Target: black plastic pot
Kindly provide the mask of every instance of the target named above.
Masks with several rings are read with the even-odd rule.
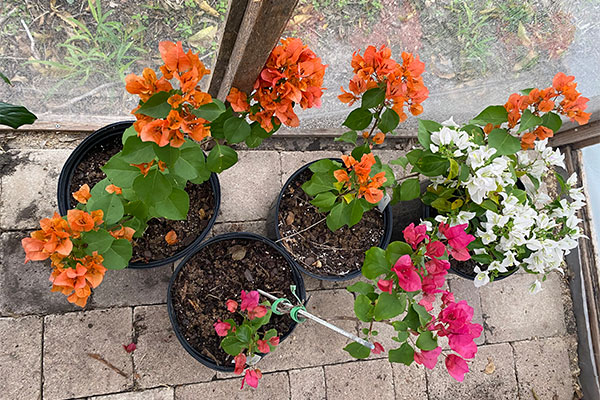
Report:
[[[173,307],[172,292],[172,288],[176,279],[182,268],[188,261],[204,248],[218,242],[236,239],[243,239],[259,241],[266,244],[282,255],[291,269],[293,278],[297,291],[296,293],[302,302],[306,303],[306,294],[303,279],[296,267],[295,263],[286,251],[282,251],[281,247],[277,245],[269,239],[253,233],[243,232],[233,232],[219,235],[205,242],[198,246],[182,260],[172,275],[168,288],[167,297],[167,307],[169,318],[176,336],[183,347],[192,357],[204,365],[215,370],[225,372],[233,372],[234,367],[217,365],[213,360],[205,356],[190,345],[181,332]],[[285,340],[293,331],[298,324],[292,321],[291,327],[288,332],[280,336],[280,341]]]
[[[269,237],[276,241],[281,240],[281,234],[279,228],[279,223],[278,218],[280,205],[283,194],[287,188],[297,177],[314,163],[322,159],[319,159],[306,164],[296,171],[285,183],[276,200],[272,204],[267,217],[267,232]],[[294,261],[295,267],[307,275],[320,280],[333,281],[343,281],[352,279],[358,277],[361,273],[361,268],[343,275],[322,275],[316,274],[307,270],[291,256]],[[390,242],[392,234],[393,224],[392,210],[389,204],[383,211],[384,230],[384,234],[378,246],[384,250]],[[331,158],[332,161],[343,162],[341,159]],[[277,245],[287,253],[287,249],[279,244]]]
[[[428,205],[424,205],[423,210],[423,219],[429,218],[433,218],[438,215],[437,210]],[[463,272],[452,267],[452,263],[451,262],[449,271],[456,275],[469,280],[474,281],[476,276],[477,275],[470,275]],[[512,275],[517,272],[520,268],[515,268],[505,273],[499,273],[497,277],[494,278],[494,281],[502,280]],[[465,263],[463,262],[454,260],[453,262],[458,263]]]
[[[84,139],[73,151],[65,163],[62,169],[59,177],[57,194],[59,211],[61,215],[65,215],[70,208],[70,202],[72,194],[70,189],[71,181],[75,169],[96,145],[113,140],[117,137],[121,137],[124,131],[132,125],[133,121],[124,121],[111,124],[101,128]],[[183,257],[189,253],[203,240],[213,227],[220,207],[220,185],[216,174],[212,173],[209,180],[214,196],[214,211],[212,216],[203,232],[189,245],[176,253],[170,257],[145,263],[137,262],[133,262],[129,264],[128,268],[140,269],[157,267],[169,264]]]

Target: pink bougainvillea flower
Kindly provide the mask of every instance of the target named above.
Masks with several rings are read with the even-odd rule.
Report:
[[[247,293],[243,290],[241,292],[241,297],[242,301],[240,306],[242,311],[250,311],[259,305],[259,293],[256,291],[251,291]]]
[[[478,334],[476,329],[473,334],[455,335],[448,335],[449,341],[449,347],[463,357],[469,359],[475,357],[477,350],[477,346],[474,342],[473,339],[480,336],[481,331]],[[472,324],[474,325],[481,326],[477,324]]]
[[[134,352],[132,351],[136,350],[136,344],[132,342],[133,343],[131,343],[127,345],[122,345],[126,352],[129,353]]]
[[[414,226],[414,223],[411,224],[405,228],[403,232],[406,242],[412,246],[416,251],[417,246],[424,240],[430,238],[426,233],[428,228],[424,225]]]
[[[276,336],[269,339],[269,343],[273,346],[275,346],[279,345],[280,339],[278,336]]]
[[[235,364],[234,373],[234,374],[239,375],[244,371],[246,363],[246,355],[242,353],[241,353],[234,357]]]
[[[231,324],[230,324],[226,322],[222,322],[219,318],[218,322],[213,325],[218,335],[219,336],[224,337],[222,336],[227,336],[229,329],[231,329]]]
[[[261,318],[267,314],[267,309],[265,306],[261,305],[261,306],[254,307],[253,309],[248,312],[248,319],[252,320],[256,318]]]
[[[454,296],[453,293],[452,293],[448,291],[444,291],[442,295],[441,299],[443,303],[444,307],[449,305],[450,304],[455,302]]]
[[[241,389],[243,389],[245,383],[254,388],[257,388],[259,380],[260,379],[262,378],[262,374],[260,370],[258,369],[250,369],[248,370],[247,370],[245,375],[242,381]]]
[[[229,299],[231,300],[227,300],[226,305],[227,308],[229,312],[234,312],[237,310],[238,304],[236,301]]]
[[[443,256],[445,252],[445,247],[443,243],[439,241],[432,241],[426,245],[426,255],[431,258],[438,258]]]
[[[446,356],[445,363],[447,369],[450,375],[455,379],[460,382],[464,381],[464,376],[469,370],[467,363],[465,360],[458,356],[453,354],[449,354],[451,355]]]
[[[465,231],[469,224],[464,224],[451,227],[442,222],[439,226],[439,232],[447,238],[450,247],[448,250],[451,255],[458,261],[465,261],[471,258],[468,251],[467,246],[475,239],[473,235],[467,234]]]
[[[257,340],[258,351],[265,354],[270,352],[270,348],[268,342],[265,340]]]
[[[419,364],[424,366],[429,369],[433,369],[435,366],[441,353],[442,349],[440,346],[430,351],[424,351],[420,352],[416,351],[414,354],[414,361]]]
[[[379,342],[375,342],[374,345],[375,347],[370,351],[374,354],[380,354],[385,351],[383,347]]]
[[[378,288],[383,292],[387,292],[390,294],[392,294],[393,284],[394,283],[393,280],[386,280],[380,279],[377,284]]]
[[[403,255],[397,261],[392,269],[398,276],[398,283],[401,288],[407,292],[411,292],[421,290],[422,287],[421,278],[413,264],[410,255]]]

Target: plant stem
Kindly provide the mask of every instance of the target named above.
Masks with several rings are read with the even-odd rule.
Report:
[[[326,220],[327,217],[325,217],[320,220],[306,228],[300,231],[294,233],[288,236],[282,238],[276,241],[276,243],[282,241],[282,240],[286,240],[292,237],[308,230]]]

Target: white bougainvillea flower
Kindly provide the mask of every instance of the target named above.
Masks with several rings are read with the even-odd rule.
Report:
[[[478,287],[484,286],[490,282],[490,277],[489,279],[488,271],[481,271],[481,270],[478,265],[473,269],[476,274],[474,281],[475,286]]]
[[[536,279],[534,283],[530,285],[529,290],[529,291],[531,294],[535,294],[539,293],[542,289],[542,286],[540,281]]]

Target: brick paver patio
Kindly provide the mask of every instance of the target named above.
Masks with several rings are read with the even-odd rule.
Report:
[[[109,272],[84,311],[72,307],[61,294],[49,292],[49,267],[39,263],[23,264],[24,257],[19,240],[56,208],[55,188],[62,165],[77,142],[46,141],[20,141],[2,154],[0,227],[2,231],[0,279],[0,399],[49,399],[87,398],[100,400],[285,399],[522,399],[572,399],[574,390],[573,373],[576,369],[576,329],[570,303],[570,294],[564,278],[555,273],[545,284],[544,290],[535,297],[526,292],[532,278],[522,273],[477,290],[470,282],[452,275],[447,283],[458,299],[466,299],[475,309],[475,321],[483,324],[484,330],[476,358],[463,383],[454,382],[441,362],[433,372],[417,366],[391,365],[383,355],[364,361],[354,361],[342,350],[347,340],[311,322],[304,323],[272,354],[260,362],[264,375],[258,390],[239,390],[240,379],[230,374],[217,373],[199,364],[183,350],[171,329],[165,306],[166,290],[173,266],[144,271],[136,270]],[[307,161],[340,153],[323,151],[291,152],[283,150],[241,150],[239,163],[221,175],[222,207],[213,234],[241,230],[264,234],[267,211],[287,177]],[[343,318],[353,316],[353,296],[343,289],[347,283],[327,283],[304,277],[311,298],[308,309],[348,330],[358,332],[358,325]],[[121,346],[136,341],[138,349],[128,355]],[[89,355],[96,354],[117,368],[120,373]],[[398,157],[398,151],[385,150],[384,157]]]

